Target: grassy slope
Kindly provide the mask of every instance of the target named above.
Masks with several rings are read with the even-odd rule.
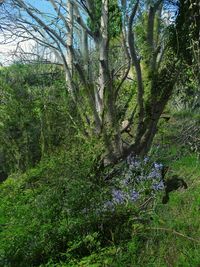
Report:
[[[172,120],[169,125],[164,125],[156,139],[154,144],[161,144],[154,155],[162,161],[170,166],[169,177],[173,172],[183,177],[188,184],[188,190],[181,190],[171,193],[169,203],[165,205],[161,204],[161,198],[152,214],[152,223],[144,227],[139,224],[132,224],[132,239],[117,244],[113,241],[109,247],[99,248],[99,251],[74,263],[64,263],[54,264],[50,261],[46,266],[53,267],[57,266],[62,267],[68,266],[97,267],[134,267],[200,267],[200,206],[200,165],[199,161],[194,153],[190,153],[187,149],[177,145],[174,138],[178,131],[178,120]],[[38,168],[30,175],[26,174],[37,187],[32,191],[28,188],[24,190],[24,184],[23,180],[8,180],[2,188],[14,187],[14,190],[7,195],[2,203],[3,208],[6,212],[9,219],[9,211],[19,216],[20,218],[13,217],[14,228],[8,225],[8,234],[2,232],[2,236],[14,240],[9,242],[14,245],[18,244],[18,250],[21,249],[21,254],[27,253],[26,257],[28,261],[34,259],[34,248],[37,255],[38,253],[37,248],[33,242],[29,243],[33,247],[26,247],[27,238],[34,236],[39,236],[39,242],[48,255],[58,253],[54,246],[55,240],[60,241],[65,233],[66,225],[62,226],[64,214],[56,212],[58,218],[49,222],[44,220],[51,217],[48,212],[52,212],[54,217],[55,207],[60,210],[60,202],[64,203],[65,198],[65,194],[61,195],[61,187],[64,191],[63,180],[59,176],[68,177],[70,172],[73,177],[83,176],[83,170],[87,170],[88,168],[83,156],[83,166],[79,164],[76,169],[69,154],[69,158],[59,165],[55,159],[52,159],[52,166],[48,164],[43,171]],[[11,203],[13,198],[17,211],[8,205]],[[78,157],[85,153],[76,151]],[[12,264],[14,267],[27,265]],[[50,177],[54,177],[55,175],[56,179],[51,181]],[[18,253],[13,246],[13,252]],[[18,191],[23,197],[19,198]],[[0,221],[3,225],[6,221]],[[69,164],[69,171],[66,169]],[[52,194],[51,186],[54,190]],[[73,172],[70,166],[73,166]],[[173,128],[176,124],[177,128]],[[52,209],[48,208],[52,205]],[[43,207],[47,207],[46,211]],[[7,248],[6,242],[4,245]]]

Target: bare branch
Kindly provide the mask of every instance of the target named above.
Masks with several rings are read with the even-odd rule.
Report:
[[[76,19],[78,23],[88,34],[89,35],[94,38],[94,34],[89,29],[84,22],[81,16],[77,6],[75,6],[75,9]]]
[[[70,31],[70,29],[67,21],[63,14],[60,12],[60,10],[57,5],[55,1],[56,0],[49,0],[49,1],[52,5],[56,12],[59,18],[61,18],[64,23],[65,26],[68,32]]]

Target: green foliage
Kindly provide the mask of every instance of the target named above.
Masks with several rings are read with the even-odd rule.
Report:
[[[199,2],[195,0],[180,0],[178,4],[178,14],[176,20],[176,40],[174,40],[174,48],[178,47],[178,51],[182,57],[186,60],[189,65],[192,65],[194,62],[194,50],[198,50],[199,32],[199,21],[200,15],[199,6]],[[194,47],[193,45],[193,41],[195,45]]]
[[[171,29],[170,34],[170,44],[172,48],[177,56],[182,62],[180,77],[179,77],[174,96],[174,104],[179,110],[184,109],[191,109],[191,111],[199,111],[200,96],[199,85],[200,81],[199,76],[199,72],[200,68],[199,61],[200,56],[199,51],[199,44],[200,14],[199,1],[193,0],[180,0],[178,2],[176,22],[174,25],[170,26]]]
[[[63,74],[59,68],[52,66],[36,65],[15,65],[0,70],[0,91],[1,95],[0,118],[0,154],[2,171],[8,174],[19,170],[23,171],[30,167],[35,165],[43,156],[51,153],[57,147],[62,144],[70,132],[75,134],[75,131],[71,125],[71,121],[68,113],[73,107],[68,96],[66,94],[66,87]]]
[[[108,27],[109,35],[111,39],[116,37],[120,34],[122,29],[121,20],[121,13],[120,11],[116,0],[112,0],[110,1],[109,2],[109,23]],[[90,28],[94,33],[98,32],[99,28],[100,28],[101,10],[101,1],[100,0],[94,1],[93,6],[94,4],[94,14],[92,14],[93,20],[92,22],[91,19],[88,19],[88,25]]]
[[[172,192],[168,205],[162,206],[159,194],[151,203],[150,210],[138,209],[137,205],[131,205],[127,202],[123,205],[118,205],[114,212],[100,210],[105,202],[111,197],[110,188],[117,185],[115,180],[122,181],[124,177],[124,173],[117,175],[106,183],[103,178],[107,174],[98,169],[98,161],[103,152],[101,140],[91,139],[87,142],[82,135],[71,129],[64,143],[49,155],[45,155],[41,161],[33,168],[28,168],[24,174],[18,173],[12,174],[0,187],[0,265],[7,267],[39,266],[43,267],[94,266],[116,267],[127,266],[145,267],[164,266],[198,266],[199,260],[199,242],[198,238],[200,234],[199,207],[199,181],[200,171],[198,158],[195,154],[188,153],[188,149],[177,145],[174,141],[179,132],[180,126],[186,118],[191,120],[191,114],[178,114],[171,120],[162,124],[151,152],[151,161],[158,160],[170,166],[169,176],[175,172],[186,180],[188,184],[188,190]],[[56,120],[52,113],[51,121]],[[107,173],[114,169],[112,165]],[[199,119],[196,114],[193,119]],[[56,107],[52,104],[52,110]],[[137,203],[143,204],[143,200]],[[8,93],[11,88],[7,88]]]
[[[0,176],[10,174],[9,178],[0,185],[0,266],[11,267],[39,266],[60,267],[70,266],[117,267],[129,266],[144,267],[171,266],[176,267],[199,266],[200,223],[199,210],[200,201],[199,132],[199,115],[191,116],[191,112],[199,109],[199,93],[196,67],[197,43],[197,28],[191,18],[197,15],[196,6],[197,1],[181,1],[175,24],[166,27],[156,16],[154,31],[156,53],[163,52],[160,48],[159,32],[169,45],[158,69],[151,72],[151,61],[154,56],[147,42],[147,25],[148,15],[145,11],[145,4],[152,4],[156,1],[142,1],[140,11],[135,20],[136,24],[134,29],[136,50],[140,52],[145,93],[144,97],[147,120],[153,109],[169,97],[178,73],[182,72],[177,84],[177,91],[179,95],[177,102],[190,111],[175,116],[168,122],[160,122],[158,133],[150,153],[150,161],[146,166],[144,160],[137,168],[138,160],[129,166],[123,161],[102,171],[100,163],[104,151],[101,139],[89,138],[90,131],[83,133],[82,116],[87,115],[90,120],[91,111],[85,91],[93,88],[82,89],[76,72],[74,76],[79,88],[83,114],[79,113],[67,92],[64,74],[60,67],[52,65],[32,64],[27,65],[17,64],[0,70]],[[119,84],[124,70],[118,67],[125,59],[120,45],[122,28],[120,10],[116,0],[109,0],[109,23],[108,27],[111,51],[109,55],[109,67],[112,72],[114,90]],[[167,178],[176,173],[188,183],[188,189],[171,192],[169,203],[165,206],[161,204],[162,190],[158,195],[154,186],[162,183],[161,176],[154,185],[149,175],[154,161],[170,166]],[[129,118],[136,105],[137,92],[136,82],[125,81],[119,92],[119,100],[117,100],[116,120],[120,123],[125,117]],[[94,13],[87,23],[91,30],[98,35],[102,2],[93,0]],[[90,68],[98,76],[98,55],[93,55]],[[137,115],[133,119],[137,128]],[[131,135],[125,141],[133,141]],[[135,129],[131,129],[131,134],[135,135]],[[178,63],[181,58],[185,64]],[[128,1],[131,7],[134,1]],[[114,170],[114,175],[109,176]],[[92,119],[89,124],[93,124]]]
[[[22,175],[12,175],[5,183],[1,184],[0,199],[1,199],[0,206],[0,224],[1,230],[0,257],[2,266],[31,266],[47,261],[50,257],[55,258],[62,254],[66,248],[71,246],[69,242],[76,242],[80,237],[87,236],[88,231],[92,225],[88,225],[88,220],[83,212],[83,208],[92,206],[98,194],[98,187],[89,179],[96,155],[95,150],[98,148],[87,144],[83,145],[76,143],[79,149],[74,150],[73,148],[65,153],[59,152],[49,160],[44,160],[35,168]],[[89,249],[92,240],[86,237],[83,251]]]
[[[150,165],[132,169],[129,183],[135,187],[141,192],[142,198],[135,203],[128,200],[116,204],[113,211],[104,209],[106,201],[113,201],[112,190],[122,191],[128,196],[129,188],[122,183],[127,173],[127,167],[124,161],[103,171],[99,163],[104,151],[100,139],[85,138],[81,131],[80,118],[73,104],[65,91],[66,87],[62,71],[58,67],[48,66],[43,66],[39,65],[16,65],[0,70],[0,92],[1,96],[0,119],[0,162],[3,168],[0,172],[12,173],[8,179],[0,185],[0,265],[7,267],[42,266],[57,267],[73,266],[116,267],[126,266],[151,267],[172,266],[177,267],[198,266],[200,261],[199,252],[200,221],[199,217],[200,173],[199,160],[196,151],[190,152],[190,144],[183,142],[182,132],[193,130],[192,136],[198,139],[199,123],[199,115],[186,111],[175,115],[169,122],[160,122],[158,133],[150,153],[151,160]],[[172,192],[169,203],[163,207],[160,200],[162,193],[155,195],[152,189],[152,182],[148,180],[141,184],[137,183],[137,178],[143,170],[144,177],[151,170],[153,162],[158,160],[169,166],[168,179],[174,172],[187,181],[188,189]],[[125,81],[118,104],[118,114],[119,120],[125,116],[125,106],[129,105],[127,117],[131,114],[131,106],[135,106],[132,95],[136,94],[135,85]],[[162,95],[162,89],[172,77],[169,77],[168,67],[174,54],[169,50],[161,71],[161,78],[155,82],[159,89],[156,96],[158,100]],[[187,71],[188,84],[192,83],[191,90],[194,94],[195,86],[192,74]],[[107,175],[117,170],[121,171],[112,178],[106,181]]]
[[[36,167],[29,170],[23,175],[17,174],[10,177],[1,185],[0,198],[0,225],[1,229],[0,238],[0,251],[1,265],[6,266],[37,266],[42,263],[52,259],[52,264],[61,260],[68,263],[78,263],[80,259],[82,264],[93,262],[97,257],[99,262],[113,262],[113,257],[115,248],[104,248],[108,243],[118,244],[124,240],[129,239],[133,230],[132,225],[136,225],[135,221],[130,219],[135,213],[134,207],[129,206],[126,210],[122,207],[118,209],[113,213],[108,212],[104,213],[100,209],[108,196],[107,186],[97,175],[93,168],[95,162],[97,157],[97,150],[101,155],[101,146],[95,142],[85,143],[81,140],[74,143],[76,149],[72,148],[66,152],[59,151],[49,159],[44,160]],[[122,252],[119,262],[121,262],[121,256],[125,262]],[[109,254],[110,260],[107,259]]]
[[[174,93],[173,103],[176,108],[176,110],[180,111],[183,110],[189,110],[192,112],[198,112],[200,109],[200,94],[198,77],[196,77],[196,72],[195,74],[196,67],[192,67],[187,65],[183,67],[184,70],[181,74],[176,86]]]
[[[112,267],[129,266],[126,264],[130,264],[134,265],[136,262],[137,242],[137,240],[132,239],[134,240],[132,240],[126,244],[121,244],[121,246],[110,246],[100,250],[96,253],[94,253],[87,257],[85,257],[80,261],[70,265],[66,265],[67,266],[81,266],[85,267],[90,266],[97,267],[106,266],[104,267],[114,266]]]

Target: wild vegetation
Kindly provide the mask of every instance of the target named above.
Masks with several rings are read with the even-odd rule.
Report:
[[[148,1],[144,0],[128,1],[103,0],[93,1],[40,1],[44,4],[34,6],[34,1],[6,0],[0,2],[2,30],[7,44],[13,37],[37,41],[34,51],[21,51],[15,62],[0,69],[0,266],[11,267],[25,267],[29,266],[52,267],[78,266],[109,267],[137,266],[142,267],[198,267],[200,263],[200,218],[199,214],[200,200],[200,147],[199,28],[200,7],[198,1],[193,0],[161,1]],[[54,53],[54,58],[47,60],[40,50]]]

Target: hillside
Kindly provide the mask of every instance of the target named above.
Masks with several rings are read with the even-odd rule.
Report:
[[[155,144],[152,148],[150,157],[157,160],[170,168],[167,174],[168,178],[176,174],[187,182],[188,188],[175,191],[170,193],[170,201],[166,204],[162,204],[163,190],[143,209],[139,209],[138,204],[124,203],[112,212],[102,212],[100,217],[96,212],[101,206],[102,201],[108,197],[109,193],[107,189],[108,184],[103,180],[104,174],[98,175],[93,167],[97,144],[90,146],[81,144],[74,150],[71,146],[71,149],[60,148],[55,154],[43,160],[38,164],[24,173],[14,173],[1,186],[1,216],[0,220],[1,230],[1,266],[8,266],[139,266],[191,266],[198,267],[200,262],[199,254],[200,218],[199,213],[200,197],[200,165],[197,153],[191,152],[189,147],[183,146],[175,142],[180,132],[180,125],[191,120],[190,114],[188,118],[173,114],[169,122],[164,122],[155,140]]]

